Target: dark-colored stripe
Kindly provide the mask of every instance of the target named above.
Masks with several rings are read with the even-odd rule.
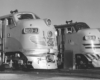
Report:
[[[92,44],[82,44],[85,46],[90,46]],[[100,44],[93,44],[96,45],[100,46]]]
[[[88,49],[95,48],[95,49],[100,48],[100,47],[84,47]]]

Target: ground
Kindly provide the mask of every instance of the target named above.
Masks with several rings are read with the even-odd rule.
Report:
[[[0,75],[0,80],[100,80],[100,79],[87,78],[83,77],[77,77],[67,76],[63,76],[63,74],[61,75],[55,74],[51,73],[53,74],[50,74],[46,72],[47,73],[33,72],[6,72],[8,73],[4,72],[1,72]]]

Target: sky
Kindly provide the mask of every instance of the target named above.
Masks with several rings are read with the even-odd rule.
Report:
[[[100,0],[0,0],[0,16],[6,15],[10,13],[11,9],[12,10],[18,9],[19,13],[21,11],[28,11],[32,12],[36,14],[40,17],[43,18],[47,18],[51,19],[53,25],[58,25],[65,24],[66,20],[67,21],[73,20],[73,22],[85,22],[92,28],[100,28]]]

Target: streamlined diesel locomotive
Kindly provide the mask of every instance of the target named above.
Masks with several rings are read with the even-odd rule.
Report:
[[[49,19],[40,19],[36,14],[29,12],[18,12],[16,9],[15,11],[11,11],[11,13],[9,15],[1,16],[0,19],[2,25],[1,26],[0,32],[1,34],[0,38],[1,44],[0,49],[1,47],[1,62],[3,62],[3,64],[8,64],[10,67],[17,68],[19,64],[20,66],[22,65],[36,69],[57,69],[57,57],[58,53],[57,49],[57,45],[55,31],[55,27],[51,24],[51,20]]]
[[[58,33],[57,36],[58,46],[59,54],[63,55],[62,56],[61,59],[58,59],[62,62],[63,68],[68,69],[81,69],[85,68],[83,69],[92,68],[100,68],[100,29],[96,28],[90,28],[86,23],[82,22],[77,22],[73,23],[72,21],[67,21],[66,24],[62,25],[55,25],[56,28]]]

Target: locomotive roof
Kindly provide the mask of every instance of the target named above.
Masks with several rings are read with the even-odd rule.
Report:
[[[53,25],[57,28],[65,28],[74,27],[74,28],[79,26],[76,25],[80,25],[84,27],[89,28],[89,27],[86,23],[82,22],[76,22],[74,23],[69,24],[57,25]]]
[[[86,23],[82,22],[74,22],[76,23],[67,24],[57,25],[53,25],[57,28],[63,28],[74,27],[78,25],[84,25],[89,28],[89,27]]]
[[[9,15],[0,16],[0,20],[11,16],[14,14],[7,14]]]
[[[78,22],[74,23],[67,24],[59,25],[54,25],[56,29],[61,29],[74,27],[76,31],[80,30],[81,29],[85,29],[90,28],[86,23],[82,22]]]
[[[8,17],[11,17],[16,14],[21,13],[31,13],[35,15],[37,15],[31,12],[22,11],[24,12],[22,12],[12,13],[7,15],[1,16],[0,15],[0,20]]]

